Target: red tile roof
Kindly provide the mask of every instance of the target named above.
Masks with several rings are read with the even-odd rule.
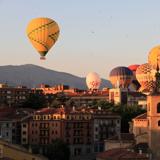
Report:
[[[33,111],[32,109],[22,108],[17,108],[19,109],[13,108],[9,108],[5,107],[7,108],[0,108],[0,121],[16,120],[19,120],[33,112]]]
[[[147,119],[147,113],[142,113],[144,114],[139,115],[133,119]]]
[[[141,154],[129,151],[125,149],[117,148],[118,149],[113,149],[100,153],[97,154],[97,158],[100,158],[105,160],[109,159],[108,160],[110,159],[111,160],[125,160],[129,159],[136,160],[149,160],[146,156],[145,154]]]

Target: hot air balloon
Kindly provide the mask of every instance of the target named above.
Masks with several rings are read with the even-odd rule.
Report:
[[[137,68],[136,73],[136,77],[141,86],[140,91],[148,91],[148,92],[150,91],[153,86],[154,88],[155,82],[155,76],[156,70],[152,69],[152,66],[148,63],[146,63],[141,65]]]
[[[137,68],[141,65],[136,64],[132,65],[128,66],[128,67],[132,72],[134,76],[135,79],[136,77],[135,75],[136,73]]]
[[[95,90],[99,89],[101,82],[101,80],[98,74],[94,72],[90,72],[86,77],[86,82],[88,89],[93,90]]]
[[[121,66],[117,67],[111,70],[109,77],[109,78],[111,82],[114,87],[127,88],[128,88],[129,84],[130,84],[133,77],[133,73],[132,72],[129,68]]]
[[[151,49],[150,53],[149,51],[148,59],[148,63],[152,65],[151,66],[155,69],[156,69],[158,64],[160,68],[160,45],[158,46],[157,46]]]
[[[43,18],[36,18],[30,21],[30,22],[27,27],[27,35],[30,41],[35,48],[39,53],[41,56],[40,60],[41,59],[45,59],[45,57],[47,53],[53,45],[54,45],[58,38],[59,34],[59,27],[57,23],[53,20],[49,18],[45,18],[41,17]]]
[[[132,71],[133,75],[132,81],[129,87],[131,91],[132,90],[135,91],[139,89],[140,87],[140,85],[136,78],[136,72],[137,68],[141,65],[135,64],[133,65],[128,66],[128,68]]]

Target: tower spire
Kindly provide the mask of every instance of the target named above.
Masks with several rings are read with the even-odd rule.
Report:
[[[159,58],[157,58],[157,64],[156,71],[159,72],[159,65],[158,60],[159,62]]]
[[[160,93],[160,76],[159,69],[159,65],[158,61],[159,63],[159,58],[157,58],[157,64],[155,78],[155,86],[154,93],[158,93],[156,94]]]

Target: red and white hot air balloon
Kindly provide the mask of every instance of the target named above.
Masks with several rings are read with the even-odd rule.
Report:
[[[92,90],[96,90],[99,89],[101,83],[101,79],[99,75],[98,74],[94,72],[90,72],[86,77],[86,82],[88,89]]]

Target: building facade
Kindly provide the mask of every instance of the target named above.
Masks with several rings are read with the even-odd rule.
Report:
[[[50,108],[45,108],[34,113],[34,115],[26,118],[22,121],[21,140],[21,144],[35,144],[44,145],[52,143],[54,139],[58,138],[62,139],[70,146],[71,156],[76,156],[102,151],[104,148],[104,143],[103,141],[111,136],[120,134],[120,116],[109,113],[105,110],[82,109],[68,108],[61,107],[56,109]]]
[[[12,106],[16,106],[20,105],[25,101],[32,91],[32,90],[23,86],[14,87],[10,87],[7,85],[1,84],[0,87],[0,104],[3,105],[3,104],[5,105]]]
[[[6,108],[0,108],[0,137],[7,141],[12,143],[15,144],[21,144],[21,121],[25,116],[29,115],[34,111],[31,109],[18,109],[10,107],[9,108],[5,107]]]

